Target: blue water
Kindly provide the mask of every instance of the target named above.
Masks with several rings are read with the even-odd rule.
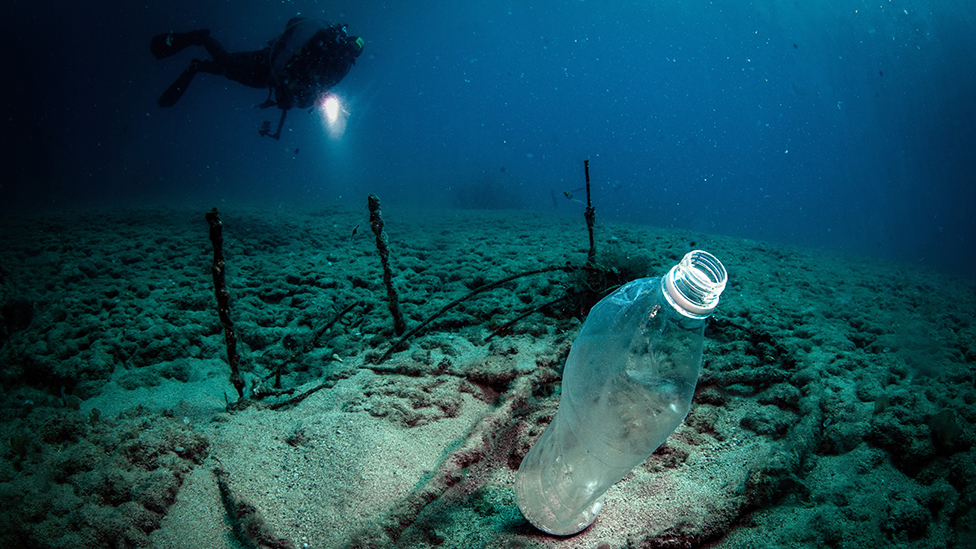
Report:
[[[172,200],[218,206],[220,200],[260,201],[275,206],[345,203],[364,208],[367,193],[378,193],[387,208],[396,204],[529,209],[581,214],[583,208],[562,194],[583,186],[582,160],[589,159],[599,220],[629,221],[876,255],[976,277],[976,129],[976,5],[971,1],[705,0],[638,2],[604,0],[347,2],[209,1],[71,3],[16,0],[9,6],[3,35],[6,174],[0,192],[3,210],[106,202],[149,204]],[[148,53],[149,37],[162,31],[206,28],[231,51],[261,49],[296,14],[345,22],[366,40],[365,52],[345,80],[334,89],[344,113],[332,127],[321,112],[292,111],[280,142],[258,136],[261,121],[277,122],[278,111],[254,109],[268,94],[210,75],[199,75],[176,107],[161,110],[154,101],[194,56],[206,57],[200,47],[159,62]]]

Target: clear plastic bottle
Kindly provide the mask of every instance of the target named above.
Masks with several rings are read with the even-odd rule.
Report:
[[[541,530],[556,535],[570,535],[582,531],[594,521],[603,503],[605,491],[650,456],[685,418],[689,410],[701,366],[704,323],[716,307],[728,276],[722,262],[705,251],[691,251],[662,278],[644,278],[629,282],[592,307],[571,350],[564,371],[561,398],[555,418],[522,461],[516,476],[515,489],[518,506],[527,520]]]

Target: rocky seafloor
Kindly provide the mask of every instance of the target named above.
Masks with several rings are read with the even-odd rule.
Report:
[[[585,268],[588,240],[582,218],[518,212],[384,210],[392,271],[408,330],[467,293],[518,273],[539,271],[461,300],[381,361],[396,340],[375,241],[365,210],[266,211],[228,206],[221,208],[228,289],[247,400],[240,399],[232,383],[211,275],[212,249],[203,211],[163,208],[69,212],[0,220],[0,441],[0,547],[649,547],[976,547],[976,372],[976,283],[915,267],[754,241],[630,225],[597,225],[598,278]],[[690,415],[658,451],[610,491],[596,524],[574,537],[546,536],[525,522],[515,505],[512,481],[519,462],[556,412],[563,364],[593,296],[629,278],[661,275],[691,249],[706,249],[725,262],[730,282],[707,328],[703,368]]]

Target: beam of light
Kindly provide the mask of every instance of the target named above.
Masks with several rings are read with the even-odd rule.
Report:
[[[346,125],[346,119],[349,113],[343,106],[338,96],[329,93],[320,98],[318,104],[318,108],[323,125],[332,139],[339,139],[343,136]]]
[[[334,96],[329,95],[326,99],[324,103],[324,108],[327,116],[330,123],[334,123],[338,119],[339,111],[339,104],[338,99]]]

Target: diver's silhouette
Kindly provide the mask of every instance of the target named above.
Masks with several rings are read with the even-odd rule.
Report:
[[[200,72],[221,75],[249,87],[270,89],[268,98],[260,107],[278,106],[282,111],[276,132],[271,134],[269,122],[264,122],[259,134],[279,139],[287,111],[294,107],[311,108],[319,97],[341,81],[362,51],[364,41],[359,37],[349,36],[344,25],[296,17],[289,20],[283,33],[261,50],[229,53],[211,36],[209,29],[180,33],[170,32],[153,37],[150,48],[157,60],[169,57],[192,45],[205,47],[212,60],[193,59],[185,70],[167,89],[158,100],[160,107],[171,107],[180,99],[195,75]]]

